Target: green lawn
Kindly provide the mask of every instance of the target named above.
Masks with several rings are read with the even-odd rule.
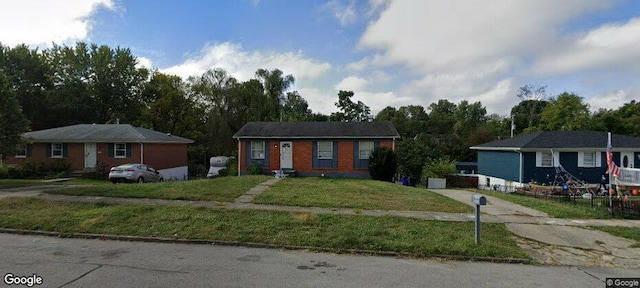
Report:
[[[357,215],[344,215],[227,209],[221,208],[153,206],[122,204],[95,204],[62,202],[30,198],[5,198],[0,201],[0,227],[8,228],[53,231],[65,233],[89,233],[219,240],[307,246],[326,248],[339,252],[349,249],[355,249],[402,252],[415,256],[454,255],[484,257],[529,258],[517,245],[504,224],[483,223],[481,245],[474,245],[473,222],[451,222],[427,221],[397,217],[376,217]]]
[[[86,196],[121,197],[130,198],[151,198],[180,200],[232,201],[252,188],[260,183],[270,179],[268,176],[244,176],[242,177],[223,177],[212,179],[204,179],[188,181],[163,182],[159,183],[129,184],[114,184],[108,183],[86,187],[80,187],[51,191],[46,193],[67,195]]]
[[[640,228],[618,227],[613,227],[597,226],[592,228],[596,229],[612,234],[612,235],[626,238],[637,241],[636,243],[630,247],[635,248],[640,248]]]
[[[48,185],[48,183],[44,183],[43,180],[33,179],[0,179],[0,189],[7,189],[25,187],[33,186]]]
[[[386,182],[360,179],[318,178],[310,177],[301,177],[297,178],[285,178],[255,198],[253,203],[313,207],[348,208],[386,210],[407,210],[458,213],[473,213],[473,208],[444,196],[418,188],[404,186]]]
[[[598,206],[590,207],[589,200],[587,199],[576,199],[578,204],[573,204],[573,202],[562,202],[556,199],[535,198],[533,197],[515,194],[510,194],[485,190],[473,189],[472,191],[482,194],[495,197],[501,199],[515,203],[534,209],[547,213],[550,217],[570,219],[604,219],[611,218],[606,207]]]

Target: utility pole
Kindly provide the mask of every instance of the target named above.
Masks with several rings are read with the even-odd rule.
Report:
[[[511,138],[513,138],[514,134],[515,127],[514,120],[514,115],[512,114],[510,115],[511,121],[511,128],[510,130],[511,134]]]

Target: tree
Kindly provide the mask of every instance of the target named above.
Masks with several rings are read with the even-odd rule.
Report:
[[[18,145],[22,142],[21,134],[25,132],[29,123],[23,114],[19,103],[15,97],[13,92],[10,88],[8,80],[6,76],[2,70],[0,70],[0,157],[6,157],[15,153]]]
[[[463,139],[467,139],[475,130],[486,122],[486,108],[482,106],[481,102],[476,102],[470,105],[467,100],[463,100],[458,104],[456,109],[453,114],[456,122],[454,125],[454,131],[459,137]]]
[[[152,75],[150,81],[146,84],[142,92],[142,96],[147,106],[143,113],[146,120],[150,123],[153,130],[160,131],[191,138],[198,138],[201,132],[197,131],[202,125],[202,121],[204,110],[198,102],[186,92],[186,85],[179,76],[163,74],[156,71]]]
[[[371,117],[370,112],[370,108],[361,101],[353,102],[350,98],[354,96],[354,91],[346,91],[340,90],[338,94],[338,102],[335,102],[336,107],[341,111],[334,113],[332,113],[331,117],[333,121],[350,122],[371,121]]]
[[[299,121],[305,121],[311,116],[312,112],[308,107],[308,102],[296,91],[288,92],[286,96],[286,100],[284,104],[282,109],[283,121],[292,121],[290,122]]]
[[[516,129],[513,133],[518,134],[524,131],[529,131],[539,125],[542,111],[543,111],[547,103],[546,85],[544,86],[526,85],[519,88],[517,96],[521,101],[518,105],[512,108],[511,115],[513,115]]]
[[[9,86],[15,93],[14,95],[19,102],[25,115],[30,123],[30,127],[34,130],[49,128],[49,122],[52,120],[47,112],[49,107],[46,93],[51,89],[52,85],[50,78],[51,68],[42,55],[37,49],[31,49],[24,45],[19,45],[13,48],[5,47],[0,44],[0,70],[4,70],[9,82]]]
[[[434,134],[449,134],[453,131],[455,122],[454,113],[457,107],[454,103],[452,103],[445,99],[440,99],[437,103],[433,103],[429,105],[429,110],[430,110],[428,123],[429,123],[428,127],[429,133]]]
[[[552,98],[541,114],[542,122],[542,129],[549,131],[564,131],[581,130],[590,127],[590,116],[588,104],[583,102],[583,98],[571,93],[564,92],[555,98]]]
[[[382,147],[384,148],[377,149],[373,151],[369,159],[369,171],[370,175],[373,180],[377,180],[391,182],[396,174],[397,161],[395,152],[391,148]]]
[[[286,100],[286,91],[295,83],[295,78],[291,75],[285,75],[280,69],[275,69],[271,71],[264,69],[258,69],[255,74],[256,78],[261,82],[264,88],[264,93],[270,101],[266,104],[266,109],[272,112],[268,114],[275,116],[269,120],[279,120],[281,114],[282,106]]]

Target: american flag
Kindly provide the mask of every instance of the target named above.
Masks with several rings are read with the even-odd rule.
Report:
[[[607,167],[608,165],[607,173],[614,175],[617,179],[620,175],[620,172],[617,166],[614,162],[613,159],[613,155],[611,143],[611,133],[609,133],[608,138],[607,151],[606,149]]]

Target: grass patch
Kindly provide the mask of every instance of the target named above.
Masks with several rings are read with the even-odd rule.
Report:
[[[612,227],[598,226],[590,227],[616,236],[626,238],[636,241],[637,242],[630,247],[632,248],[640,248],[640,228],[620,227]]]
[[[241,210],[220,208],[152,206],[125,204],[100,204],[72,203],[31,198],[7,198],[0,200],[0,227],[52,231],[64,233],[92,233],[236,241],[321,247],[339,252],[348,249],[358,249],[402,252],[417,256],[427,256],[439,254],[485,257],[529,258],[517,245],[504,224],[483,223],[483,239],[480,245],[474,245],[473,222],[453,222],[427,221],[390,216],[376,217],[357,215],[338,215],[276,211]]]
[[[260,183],[270,179],[268,176],[244,176],[242,177],[223,177],[212,179],[204,179],[188,181],[183,181],[137,184],[114,184],[108,183],[87,187],[77,187],[66,189],[51,191],[46,193],[67,195],[84,196],[121,197],[128,198],[149,198],[179,200],[232,201],[252,188]]]
[[[474,189],[471,191],[478,193],[491,196],[518,204],[540,211],[547,213],[550,217],[570,219],[606,219],[611,218],[606,207],[598,206],[591,207],[589,199],[576,198],[576,204],[572,202],[561,202],[560,200],[539,198],[515,194],[510,194],[485,190]]]
[[[360,179],[322,178],[305,177],[303,178],[285,178],[255,198],[253,203],[311,207],[347,208],[387,210],[404,210],[461,213],[473,213],[473,208],[444,196],[419,188],[403,186],[386,182]]]
[[[47,185],[49,184],[43,182],[42,180],[30,179],[0,179],[0,189],[7,189],[16,188],[27,187],[34,186]]]

